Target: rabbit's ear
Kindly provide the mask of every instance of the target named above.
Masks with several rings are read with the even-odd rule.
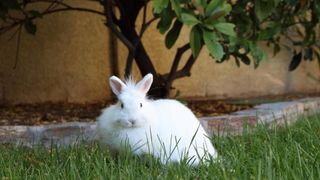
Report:
[[[153,75],[151,73],[147,73],[149,74],[145,75],[143,79],[137,83],[137,88],[142,92],[145,94],[148,92],[152,84],[153,80]]]
[[[110,76],[109,83],[114,94],[118,96],[126,86],[118,77],[114,76],[112,76],[111,78]]]

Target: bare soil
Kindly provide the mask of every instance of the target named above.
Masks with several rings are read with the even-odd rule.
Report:
[[[102,109],[108,106],[112,102],[103,102],[105,103],[87,104],[81,104],[59,103],[49,103],[16,105],[12,106],[4,106],[0,107],[0,126],[9,125],[34,125],[51,124],[76,121],[81,122],[90,122],[95,121],[95,119],[100,113]],[[239,105],[229,104],[225,102],[221,101],[188,101],[190,102],[185,102],[195,113],[199,117],[209,115],[213,116],[217,115],[228,114],[228,113],[252,107],[252,105]]]
[[[102,102],[104,103],[86,104],[55,103],[28,104],[24,104],[11,106],[0,106],[0,126],[9,125],[31,125],[54,124],[58,123],[78,121],[79,122],[91,122],[95,121],[95,118],[100,114],[101,110],[111,104],[111,102]],[[279,101],[280,100],[289,100],[301,98],[307,96],[293,95],[288,96],[274,97],[264,97],[255,99],[243,100],[227,100],[223,101],[213,100],[197,100],[181,101],[185,104],[194,112],[196,116],[200,117],[205,116],[216,116],[228,114],[237,111],[252,108],[254,105],[263,103]]]

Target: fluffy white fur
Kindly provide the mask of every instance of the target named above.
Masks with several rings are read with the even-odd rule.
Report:
[[[131,80],[124,83],[118,78],[113,75],[110,79],[110,85],[113,91],[117,95],[119,102],[103,110],[101,115],[97,118],[98,124],[98,135],[101,142],[107,145],[111,148],[118,151],[128,147],[132,150],[133,153],[139,155],[148,153],[160,159],[163,164],[170,162],[179,162],[186,158],[189,165],[196,165],[207,160],[217,158],[217,153],[209,139],[207,134],[191,110],[179,102],[175,100],[164,99],[160,100],[153,100],[147,99],[146,94],[152,84],[153,76],[148,73],[141,81],[136,84]]]

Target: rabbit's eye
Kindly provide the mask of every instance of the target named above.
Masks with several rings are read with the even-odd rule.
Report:
[[[140,107],[141,109],[143,105],[141,104],[143,103],[140,103]]]
[[[123,110],[124,106],[123,103],[121,103],[121,107]]]

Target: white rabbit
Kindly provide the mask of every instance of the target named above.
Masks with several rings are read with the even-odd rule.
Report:
[[[191,110],[176,100],[163,99],[159,100],[149,100],[146,95],[151,86],[153,79],[152,74],[147,74],[141,81],[136,84],[130,79],[123,83],[119,78],[112,76],[109,81],[112,90],[117,96],[119,102],[103,110],[101,115],[97,119],[98,123],[97,127],[97,131],[99,139],[102,143],[107,145],[111,148],[118,151],[123,149],[129,147],[133,153],[137,155],[146,154],[151,154],[160,160],[164,164],[171,162],[181,162],[182,159],[187,160],[187,163],[194,166],[200,163],[217,157],[217,153],[212,144],[205,131]]]

